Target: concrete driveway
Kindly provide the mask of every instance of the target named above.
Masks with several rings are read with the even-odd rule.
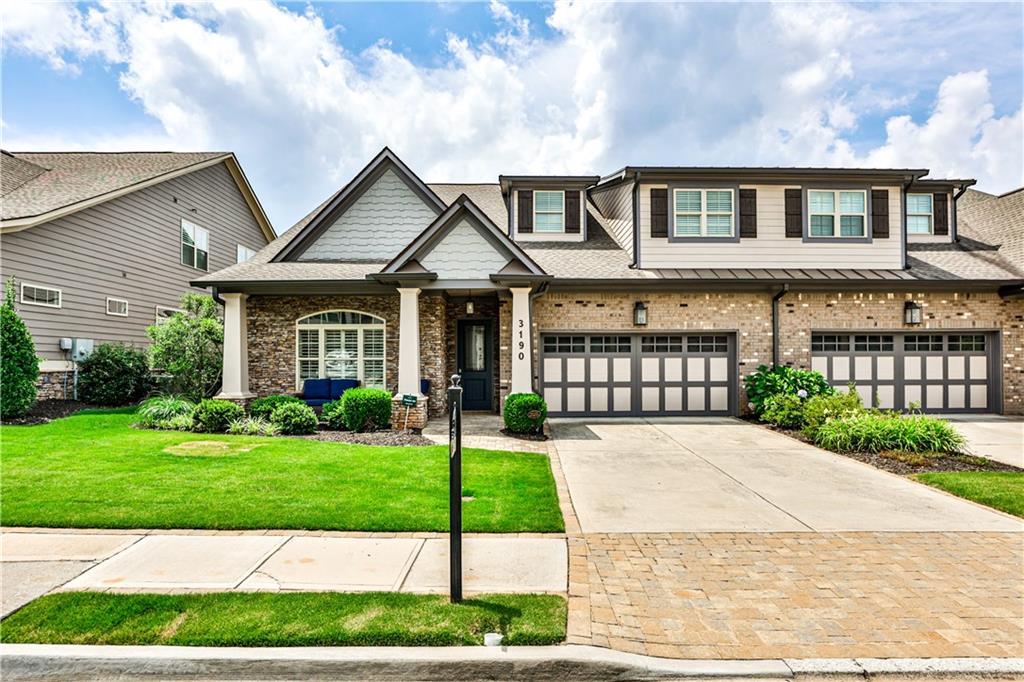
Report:
[[[1024,417],[992,415],[962,414],[964,415],[945,415],[944,418],[951,422],[968,439],[968,448],[973,454],[1015,466],[1024,468]]]
[[[734,418],[662,418],[621,420],[552,419],[551,432],[583,532],[820,531],[1024,531],[1024,522],[899,477]]]

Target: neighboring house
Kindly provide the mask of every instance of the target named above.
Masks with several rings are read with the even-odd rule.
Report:
[[[147,343],[146,328],[174,313],[184,292],[205,293],[189,286],[189,281],[204,273],[217,271],[253,255],[276,237],[233,154],[221,152],[183,153],[24,153],[3,151],[0,160],[0,276],[16,280],[18,308],[33,337],[37,353],[41,358],[40,398],[71,397],[73,351],[88,347],[88,343],[119,342],[141,346]],[[62,348],[61,339],[74,339],[73,348]]]
[[[1024,187],[997,196],[971,189],[967,191],[958,203],[959,233],[961,241],[975,243],[980,248],[987,246],[996,250],[999,256],[1009,261],[1018,269],[1024,269]]]
[[[402,394],[419,394],[423,377],[431,382],[413,414],[416,423],[444,413],[447,377],[461,373],[466,410],[497,410],[508,392],[543,393],[552,415],[736,415],[746,410],[741,378],[765,363],[821,370],[836,387],[853,382],[866,401],[895,409],[921,405],[929,411],[1024,412],[1024,274],[997,253],[977,251],[956,241],[956,200],[973,180],[924,180],[925,169],[878,169],[627,167],[608,176],[501,176],[496,184],[426,184],[386,148],[354,179],[251,260],[199,278],[193,284],[211,287],[226,300],[225,398],[298,392],[307,378],[343,377]]]

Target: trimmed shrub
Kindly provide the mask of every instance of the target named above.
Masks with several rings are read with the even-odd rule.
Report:
[[[541,433],[547,414],[547,405],[543,398],[539,395],[531,393],[518,393],[508,395],[505,401],[503,415],[505,428],[512,433]]]
[[[830,395],[834,391],[821,373],[797,369],[787,366],[770,367],[766,365],[760,365],[754,373],[743,378],[749,400],[756,415],[761,416],[765,402],[769,397],[780,394],[794,394],[806,399],[819,395]]]
[[[221,433],[226,431],[231,422],[245,417],[245,412],[243,408],[235,403],[225,400],[207,399],[201,401],[196,407],[193,414],[194,428],[198,432]]]
[[[804,416],[803,411],[805,403],[797,394],[780,393],[769,397],[764,402],[761,417],[762,421],[784,428],[799,428],[804,423]]]
[[[335,430],[341,430],[345,428],[342,406],[342,401],[340,400],[331,401],[323,405],[321,411],[321,420],[327,423],[328,427]]]
[[[344,392],[340,399],[341,423],[346,429],[356,432],[371,431],[384,428],[390,423],[392,396],[387,390],[372,388],[353,388]]]
[[[14,308],[16,297],[13,277],[5,285],[5,298],[0,310],[0,418],[4,419],[21,417],[29,411],[36,401],[36,384],[39,374],[39,360],[35,353],[33,340],[24,322]]]
[[[186,431],[193,431],[194,424],[193,417],[190,412],[189,414],[182,414],[166,419],[154,421],[148,428],[163,430]]]
[[[270,420],[273,413],[276,408],[283,404],[292,403],[305,404],[302,400],[294,396],[288,395],[273,395],[256,399],[251,402],[249,406],[249,413],[251,417]]]
[[[220,381],[222,369],[223,324],[220,318],[220,308],[210,296],[189,293],[181,296],[180,305],[182,310],[163,322],[147,328],[147,334],[152,341],[149,351],[149,361],[151,366],[166,373],[167,390],[197,401],[215,393]]]
[[[821,426],[832,419],[854,416],[864,411],[859,393],[851,388],[848,392],[837,391],[830,395],[819,395],[807,400],[803,408],[803,430],[805,435],[813,440]]]
[[[98,345],[85,359],[78,363],[78,398],[87,403],[106,406],[119,406],[137,403],[150,389],[150,375],[145,351],[133,347],[110,343]]]
[[[280,433],[290,435],[310,434],[316,432],[319,422],[314,410],[309,406],[303,403],[296,403],[286,402],[275,409],[270,420],[278,428]]]
[[[859,414],[829,419],[818,428],[813,442],[819,446],[840,452],[858,451],[876,453],[884,451],[892,451],[912,453],[959,453],[965,448],[965,440],[949,423],[937,418],[921,415],[904,416],[896,412],[866,411]]]
[[[227,430],[228,434],[260,436],[277,436],[280,432],[280,428],[278,425],[260,417],[250,417],[235,420],[230,423]]]
[[[158,423],[184,416],[190,419],[195,409],[195,404],[184,398],[172,395],[163,395],[146,399],[140,406],[138,413],[140,418],[139,425],[148,427],[152,427]]]

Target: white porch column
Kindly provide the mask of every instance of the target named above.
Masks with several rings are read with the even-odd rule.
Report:
[[[249,390],[247,341],[247,326],[246,303],[248,295],[243,293],[225,293],[220,296],[225,300],[222,387],[221,393],[216,397],[224,399],[245,399],[255,396]]]
[[[531,288],[527,287],[511,288],[512,298],[512,343],[511,380],[510,393],[533,393],[532,376],[532,334],[530,318],[530,296]]]
[[[418,306],[419,288],[403,287],[398,289],[400,297],[399,344],[398,371],[398,394],[409,394],[420,395],[420,356]]]

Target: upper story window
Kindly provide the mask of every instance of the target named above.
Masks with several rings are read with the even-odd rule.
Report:
[[[251,259],[257,252],[256,251],[238,243],[236,253],[236,263],[242,263]]]
[[[128,317],[128,300],[106,297],[106,314],[113,316]]]
[[[62,304],[62,293],[59,289],[23,283],[21,285],[21,303],[25,304],[56,308],[61,308]]]
[[[809,214],[809,237],[866,237],[866,190],[810,190],[808,194]]]
[[[540,233],[561,233],[565,231],[565,191],[536,190],[534,194],[534,231]]]
[[[184,313],[184,311],[180,309],[166,306],[157,305],[155,308],[155,320],[156,324],[162,324],[173,318],[174,315],[180,313]]]
[[[673,231],[675,237],[733,237],[734,195],[733,189],[674,189],[673,194],[674,216]]]
[[[934,219],[933,214],[933,198],[931,194],[908,194],[906,203],[907,217],[907,231],[911,234],[933,234]]]
[[[207,231],[201,227],[182,218],[181,223],[181,260],[182,264],[201,270],[208,270],[208,262],[209,236]]]

